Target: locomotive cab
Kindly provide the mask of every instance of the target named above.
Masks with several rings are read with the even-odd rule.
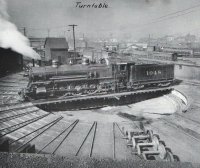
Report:
[[[133,62],[129,62],[127,63],[121,63],[113,64],[112,67],[113,74],[116,73],[120,78],[120,76],[122,77],[126,77],[127,79],[128,80],[131,74],[130,75],[130,71],[131,67],[135,65],[135,63]]]
[[[131,79],[133,75],[132,74],[133,71],[132,70],[135,65],[135,63],[133,62],[127,62],[125,63],[121,63],[113,64],[112,67],[112,73],[114,78],[117,79],[118,85],[122,88],[127,88],[129,81],[133,80]]]

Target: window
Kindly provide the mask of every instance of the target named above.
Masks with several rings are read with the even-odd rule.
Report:
[[[62,59],[61,56],[58,56],[58,61],[60,65],[62,63]]]
[[[120,65],[120,71],[125,71],[126,69],[126,65]]]

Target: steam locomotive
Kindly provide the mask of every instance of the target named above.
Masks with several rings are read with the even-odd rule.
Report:
[[[145,88],[154,87],[163,87],[171,85],[174,79],[174,65],[170,64],[137,64],[134,62],[128,62],[122,63],[113,63],[109,65],[103,64],[87,64],[89,63],[70,65],[62,65],[58,66],[56,62],[52,66],[40,67],[34,67],[30,70],[29,75],[29,83],[27,88],[23,92],[24,98],[33,99],[62,98],[87,95],[106,94],[112,93],[132,91]]]

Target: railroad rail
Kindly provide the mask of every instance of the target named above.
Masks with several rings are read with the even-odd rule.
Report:
[[[17,95],[18,91],[20,91],[22,88],[8,87],[0,87],[0,91],[3,92],[15,92]]]
[[[89,139],[89,145],[87,145],[88,155],[90,157],[94,156],[93,155],[93,150],[95,145],[97,130],[98,123],[95,120],[91,125],[86,132],[86,133],[82,140],[80,138],[80,145],[77,145],[76,143],[77,149],[73,149],[76,151],[74,155],[77,156],[79,156],[80,152],[82,151],[84,146]],[[57,140],[58,144],[57,143],[52,152],[49,153],[54,154],[56,154],[61,145],[65,142],[69,135],[72,134],[71,136],[73,137],[73,131],[76,125],[78,124],[79,120],[75,120],[75,121],[71,123],[68,127],[64,129],[57,135],[52,139],[45,144],[39,151],[37,151],[38,154],[43,153],[44,149],[51,145],[51,144]],[[116,142],[115,144],[116,136],[116,128],[120,130],[120,134],[122,135],[121,139],[124,135],[121,129],[119,128],[118,124],[114,122],[112,125],[113,139],[112,137],[113,143],[113,148],[112,146],[113,152],[112,157],[115,158],[116,158]],[[58,140],[58,138],[66,132],[68,132],[62,139]]]
[[[37,153],[39,154],[40,153],[47,147],[57,139],[68,130],[70,130],[68,129],[78,123],[79,120],[75,120],[75,121],[62,131],[55,137],[50,141],[43,146],[42,149],[40,149]]]
[[[190,121],[199,125],[200,127],[200,122],[198,121],[187,117],[178,113],[175,113],[174,115],[180,118],[182,118],[186,120]]]
[[[28,144],[39,136],[41,135],[50,128],[60,121],[63,117],[61,117],[57,118],[57,119],[53,121],[54,122],[49,125],[48,126],[48,127],[43,130],[43,131],[39,133],[35,136],[29,140],[24,144],[20,146],[16,149],[15,148],[14,152],[20,152],[20,151],[24,149],[22,148],[25,148]]]
[[[92,145],[91,145],[89,157],[93,157],[92,156],[94,145],[96,135],[97,125],[97,121],[94,129],[94,132],[92,141]]]
[[[55,154],[58,149],[61,145],[66,139],[75,127],[78,123],[79,121],[80,120],[76,120],[73,124],[68,127],[72,127],[71,128],[67,134],[61,141],[57,146],[52,153],[53,154]]]
[[[195,64],[180,62],[178,62],[166,60],[153,59],[145,58],[138,58],[138,60],[143,61],[147,61],[160,63],[164,63],[178,65],[185,66],[194,67],[198,67],[199,69],[200,65],[199,64]]]
[[[21,99],[18,93],[22,88],[27,86],[28,82],[28,80],[23,78],[23,76],[18,74],[14,74],[0,78],[0,95],[1,93],[0,100],[0,104],[2,105],[9,105],[19,103]]]
[[[113,121],[113,130],[112,128],[113,134],[113,157],[115,160],[116,157],[116,153],[115,155],[116,149],[115,151],[116,146],[115,137],[116,139],[115,134],[115,123]]]
[[[41,119],[49,115],[50,114],[44,114],[46,115],[39,116],[35,118],[30,119],[17,124],[15,124],[11,126],[10,126],[0,129],[0,134],[1,132],[0,138],[4,137],[4,136],[16,131],[17,130],[25,126]],[[3,133],[5,134],[2,134]]]
[[[162,118],[161,120],[169,126],[179,130],[180,131],[187,136],[199,142],[200,142],[200,133],[199,135],[198,133],[193,131],[193,130],[186,128],[188,129],[185,129],[181,126],[172,122],[168,121],[167,120]],[[199,138],[197,138],[198,136]],[[197,136],[194,136],[195,135]]]
[[[195,86],[200,86],[200,81],[196,81],[184,79],[180,78],[181,79],[178,79],[183,81],[183,83]]]
[[[1,84],[0,82],[0,87],[3,88],[1,87],[6,88],[12,88],[21,89],[23,87],[21,86],[17,84],[18,85],[12,85],[4,83],[6,84]],[[26,86],[25,84],[24,86]]]
[[[125,136],[125,134],[119,126],[118,123],[115,122],[116,127],[117,126],[123,137]]]
[[[0,124],[6,121],[12,120],[16,118],[18,118],[24,116],[28,114],[34,113],[39,111],[39,109],[35,109],[37,110],[32,110],[27,112],[14,115],[2,118],[0,118]]]
[[[37,105],[49,104],[63,102],[70,101],[70,102],[72,101],[88,99],[103,98],[111,98],[119,96],[126,96],[134,94],[147,93],[163,91],[168,90],[173,90],[173,88],[171,87],[167,88],[160,88],[154,89],[142,90],[131,92],[114,93],[112,94],[103,95],[87,96],[82,96],[81,98],[81,96],[73,98],[56,99],[42,100],[36,100],[32,101],[33,104],[39,106]]]
[[[97,122],[95,121],[90,128],[87,134],[83,140],[76,153],[75,156],[78,156],[79,153],[84,144],[87,139],[89,135],[93,129],[94,127],[94,131],[91,145],[89,156],[91,157],[92,155],[92,153],[94,145],[95,138],[97,125]]]
[[[6,83],[13,84],[18,84],[16,83],[25,84],[23,85],[28,84],[28,80],[27,79],[29,78],[25,79],[19,79],[21,80],[17,79],[19,80],[13,79],[3,79],[1,78],[0,84],[6,84],[4,83],[8,84]],[[21,78],[21,77],[20,76],[20,78]]]
[[[29,133],[15,140],[9,142],[10,145],[16,142],[17,142],[22,139],[36,132],[37,132],[42,129],[50,125],[55,123],[56,125],[57,121],[60,121],[60,119],[64,118],[62,117],[60,117],[59,120],[58,119],[56,119],[38,128],[33,131],[32,131]]]
[[[0,106],[0,113],[11,112],[14,110],[17,111],[15,110],[20,110],[27,109],[33,107],[35,107],[33,104],[28,102],[29,103],[17,103],[13,104],[10,106],[4,105]]]
[[[33,105],[34,105],[42,109],[47,111],[66,110],[85,109],[89,109],[102,107],[108,105],[120,105],[133,103],[156,97],[161,96],[168,93],[172,90],[173,90],[172,86],[167,88],[160,88],[154,89],[140,90],[132,92],[125,92],[108,94],[100,95],[95,95],[83,96],[66,98],[61,99],[35,100],[32,101]],[[90,104],[92,100],[94,103]]]
[[[118,102],[125,99],[125,98],[130,99],[129,95],[130,96],[135,96],[139,97],[144,94],[151,94],[157,95],[158,93],[163,94],[169,92],[174,89],[171,87],[163,88],[140,90],[132,92],[114,93],[106,95],[91,95],[75,97],[71,97],[59,99],[39,100],[26,103],[16,103],[11,106],[1,105],[0,108],[0,114],[9,114],[9,116],[3,116],[0,120],[0,124],[21,117],[31,114],[35,112],[40,111],[36,106],[41,107],[45,106],[48,110],[48,107],[56,106],[63,103],[68,103],[72,104],[76,101],[79,105],[81,101],[82,102],[89,100],[90,105],[92,100],[102,100],[107,101],[108,99],[112,99]],[[37,138],[43,134],[47,133],[48,135],[49,131],[52,127],[57,125],[63,118],[62,116],[57,116],[53,120],[49,121],[30,131],[24,130],[29,132],[20,136],[12,140],[9,140],[9,145],[12,145],[12,151],[17,152],[21,152]],[[83,130],[83,139],[79,139],[79,143],[75,144],[75,156],[79,156],[84,149],[87,146],[88,156],[91,157],[95,154],[94,148],[95,144],[100,139],[97,139],[97,132],[101,125],[94,121],[88,128],[85,133]],[[60,149],[62,144],[67,141],[65,139],[74,138],[72,134],[77,135],[75,128],[78,124],[79,127],[79,120],[70,121],[70,125],[61,130],[59,128],[58,134],[53,134],[51,138],[47,140],[47,142],[35,153],[46,153],[43,151],[53,143],[57,141],[56,145],[50,153],[54,154],[58,153],[58,149]],[[6,135],[10,134],[30,124],[35,123],[40,120],[52,114],[47,113],[27,120],[10,126],[5,126],[0,129],[0,140],[4,139]],[[112,135],[110,138],[112,145],[112,158],[115,159],[118,157],[118,145],[121,144],[118,140],[123,137],[129,138],[116,122],[113,121],[111,131]],[[9,84],[7,85],[7,81],[0,81],[0,88],[11,91],[19,88],[12,80],[8,82]],[[159,156],[161,152],[157,150],[150,153],[143,151],[143,146],[137,142],[138,146],[140,146],[139,150],[140,156],[147,160],[149,159],[148,156],[152,154],[157,156],[159,154]],[[145,136],[149,136],[147,132],[143,132],[139,135]],[[148,138],[152,142],[153,135],[149,135],[152,137]],[[149,143],[149,141],[145,139],[143,143]],[[150,149],[154,148],[158,144],[154,144]],[[89,141],[89,148],[86,142]],[[151,98],[151,96],[147,96],[146,98]],[[61,135],[65,135],[61,139]],[[15,95],[14,93],[9,95]],[[133,136],[129,141],[132,140]],[[21,82],[24,84],[26,82]],[[25,141],[20,141],[23,139]],[[95,106],[91,106],[92,108]],[[122,135],[121,137],[118,135]],[[136,148],[133,149],[136,150]]]

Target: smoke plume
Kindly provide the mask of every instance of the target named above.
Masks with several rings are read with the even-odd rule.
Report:
[[[20,33],[15,25],[9,21],[9,16],[7,12],[7,6],[5,0],[0,0],[0,47],[7,49],[8,48],[12,49],[12,50],[21,54],[24,56],[29,57],[33,59],[41,59],[41,58],[29,45],[29,41],[24,35]]]

